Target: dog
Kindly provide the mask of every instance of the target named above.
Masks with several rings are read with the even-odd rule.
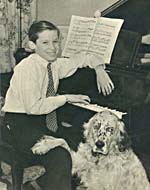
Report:
[[[80,183],[77,188],[77,190],[85,189],[88,190],[150,190],[150,184],[146,175],[146,173],[140,161],[133,151],[131,147],[131,143],[126,131],[124,123],[113,113],[109,111],[103,111],[94,115],[84,126],[84,136],[85,142],[80,142],[77,152],[71,152],[73,163],[73,168],[72,172],[77,175],[80,179]]]

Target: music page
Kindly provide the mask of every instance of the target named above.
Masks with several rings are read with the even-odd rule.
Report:
[[[73,15],[71,19],[70,25],[67,38],[62,55],[62,56],[69,57],[73,54],[82,51],[87,52],[88,49],[91,41],[91,39],[93,35],[96,24],[96,19],[92,18],[76,16]]]
[[[71,21],[67,38],[64,49],[62,55],[62,56],[67,57],[69,57],[78,52],[83,51],[87,53],[95,54],[100,56],[104,63],[110,63],[112,53],[121,27],[123,23],[123,19],[114,19],[102,17],[98,18],[82,17],[72,15]]]
[[[97,19],[96,25],[93,36],[92,37],[91,42],[89,46],[88,53],[91,53],[99,55],[102,59],[103,59],[104,63],[110,63],[112,53],[118,36],[120,30],[123,23],[123,19],[114,19],[102,17],[98,18]]]

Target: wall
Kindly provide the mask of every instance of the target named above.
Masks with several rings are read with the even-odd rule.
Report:
[[[58,25],[68,25],[70,21],[71,15],[88,16],[93,16],[94,12],[98,9],[103,10],[114,3],[118,1],[116,0],[38,0],[38,20],[45,19],[50,21]]]
[[[68,31],[68,27],[67,26],[69,25],[70,21],[72,15],[86,16],[93,17],[95,11],[99,9],[99,10],[103,10],[105,9],[114,3],[118,1],[119,0],[38,0],[37,12],[37,16],[38,20],[48,20],[52,22],[58,26],[61,31],[63,37],[62,44],[62,49],[63,49],[66,39]]]

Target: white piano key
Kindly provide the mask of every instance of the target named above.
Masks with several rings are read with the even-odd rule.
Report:
[[[118,116],[118,118],[122,119],[122,116],[128,113],[124,112],[121,112],[114,109],[113,109],[106,107],[100,106],[96,104],[90,104],[76,103],[72,103],[72,105],[73,105],[87,109],[92,111],[99,112],[106,110],[110,111],[111,112]]]

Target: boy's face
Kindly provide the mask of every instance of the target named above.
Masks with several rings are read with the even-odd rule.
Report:
[[[60,49],[60,41],[58,37],[58,34],[56,30],[45,30],[38,34],[39,37],[38,38],[36,41],[35,46],[35,52],[39,55],[46,60],[50,62],[55,61],[59,53]]]

